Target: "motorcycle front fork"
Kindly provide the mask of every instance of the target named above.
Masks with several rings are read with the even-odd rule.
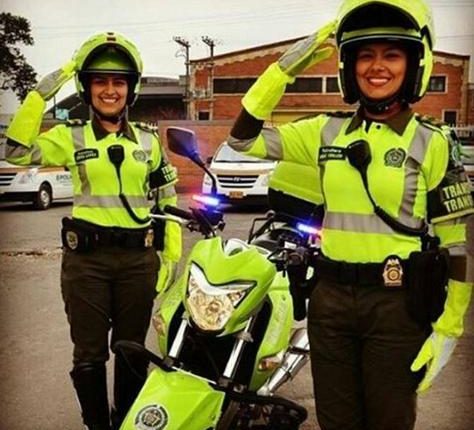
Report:
[[[263,386],[258,390],[257,394],[266,396],[271,395],[276,392],[277,389],[289,380],[293,379],[295,376],[304,366],[309,361],[309,342],[306,328],[297,328],[294,332],[290,340],[289,346],[280,366]]]

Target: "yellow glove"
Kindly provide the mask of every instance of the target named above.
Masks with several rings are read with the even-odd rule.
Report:
[[[173,284],[176,278],[177,270],[177,263],[166,259],[161,255],[161,264],[159,272],[158,277],[156,288],[157,294],[166,291],[169,287],[169,286]]]
[[[49,74],[42,78],[38,84],[36,85],[35,89],[45,101],[50,100],[60,89],[67,81],[68,81],[75,76],[77,64],[74,60],[71,60],[59,69]]]
[[[457,342],[457,338],[449,337],[434,331],[428,338],[423,345],[417,356],[410,367],[411,371],[415,372],[420,370],[424,366],[426,366],[426,372],[424,377],[417,389],[417,393],[422,393],[430,388],[434,380],[443,368],[448,362],[455,347]]]
[[[313,65],[330,57],[334,53],[334,48],[330,46],[323,48],[321,46],[330,36],[335,31],[336,27],[337,21],[331,21],[309,37],[299,41],[289,48],[278,61],[279,66],[284,73],[291,77],[295,77],[302,72]]]
[[[458,338],[462,335],[464,327],[463,320],[469,306],[472,290],[472,283],[461,282],[450,279],[448,283],[448,291],[443,313],[433,325],[433,332],[425,342],[411,366],[411,370],[415,372],[426,366],[426,373],[424,378],[418,386],[417,392],[421,393],[430,388],[434,380],[449,360],[454,349]]]
[[[270,65],[246,93],[242,100],[242,104],[248,113],[257,119],[264,120],[270,117],[272,112],[279,102],[284,93],[287,84],[294,82],[296,75],[312,65],[324,60],[332,55],[334,48],[330,47],[322,48],[320,47],[327,39],[335,29],[336,23],[334,20],[312,35],[305,39],[296,43],[276,62]]]

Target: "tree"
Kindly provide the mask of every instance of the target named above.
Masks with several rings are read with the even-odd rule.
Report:
[[[27,62],[24,56],[16,45],[20,43],[26,45],[33,45],[34,41],[31,35],[31,28],[30,23],[27,19],[20,16],[15,16],[6,12],[1,12],[0,17],[0,91],[11,90],[15,93],[20,101],[26,96],[27,92],[33,88],[37,81],[37,74],[32,67]]]

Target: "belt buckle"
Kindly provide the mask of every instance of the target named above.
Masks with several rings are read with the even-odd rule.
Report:
[[[385,259],[382,277],[383,275],[384,286],[389,288],[396,287],[401,287],[403,284],[403,273],[404,275],[402,264],[400,258],[397,256],[390,256]]]
[[[66,243],[69,249],[74,251],[78,248],[79,244],[79,238],[76,232],[69,230],[65,232],[65,235]]]
[[[146,232],[144,238],[144,244],[145,248],[149,248],[153,246],[154,236],[154,232],[152,228],[148,228]]]

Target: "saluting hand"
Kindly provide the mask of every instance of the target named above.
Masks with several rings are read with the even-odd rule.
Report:
[[[43,77],[36,86],[35,89],[45,101],[50,100],[60,89],[66,82],[73,78],[77,70],[77,65],[75,60],[70,60],[64,65],[59,69]]]

